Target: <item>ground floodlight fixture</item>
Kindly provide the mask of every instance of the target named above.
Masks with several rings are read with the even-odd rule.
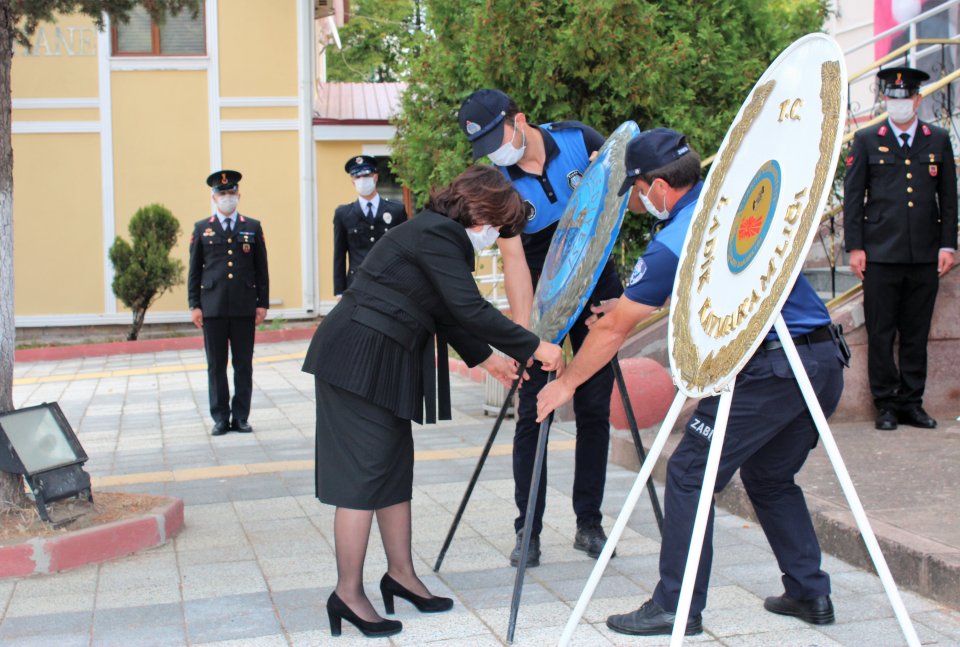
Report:
[[[48,503],[73,496],[82,497],[92,502],[90,477],[81,467],[89,459],[58,404],[53,402],[0,413],[0,471],[23,475],[33,495],[41,518],[46,521],[51,521],[47,509]]]

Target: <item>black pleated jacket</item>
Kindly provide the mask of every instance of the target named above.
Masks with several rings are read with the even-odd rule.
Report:
[[[390,230],[369,253],[354,281],[315,332],[302,369],[331,384],[357,394],[403,418],[422,423],[426,399],[428,422],[433,420],[433,360],[432,344],[434,332],[442,342],[448,342],[471,367],[487,359],[493,347],[524,363],[540,345],[537,336],[510,321],[481,296],[472,275],[476,256],[463,226],[433,211],[423,211],[412,219]],[[440,379],[441,419],[444,399],[449,400],[448,386]],[[439,354],[440,372],[445,371],[445,352]]]

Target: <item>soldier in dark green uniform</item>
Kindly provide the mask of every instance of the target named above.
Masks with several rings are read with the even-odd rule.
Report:
[[[334,218],[334,294],[338,296],[348,287],[361,263],[375,243],[389,230],[407,219],[404,207],[401,203],[388,200],[379,195],[377,188],[378,176],[375,157],[361,155],[351,158],[345,165],[345,170],[351,177],[359,197],[354,201],[336,208]],[[349,255],[349,269],[347,261]]]
[[[252,428],[248,421],[252,392],[252,360],[256,325],[263,323],[269,304],[269,283],[266,246],[260,222],[238,212],[240,172],[223,170],[211,174],[207,179],[216,208],[214,215],[196,222],[191,236],[188,283],[188,297],[193,323],[203,330],[208,369],[209,402],[214,424],[212,435],[219,436],[232,429],[241,432],[251,432]],[[228,345],[234,371],[234,396],[231,404],[227,375]]]
[[[922,100],[919,85],[930,78],[926,73],[908,67],[882,69],[877,76],[889,113],[889,120],[858,132],[846,164],[844,207],[845,248],[850,255],[851,270],[863,281],[865,318],[868,337],[868,376],[877,414],[876,429],[893,430],[900,423],[932,429],[938,423],[922,409],[927,363],[927,342],[940,277],[952,266],[957,245],[957,180],[953,149],[947,131],[917,119],[917,110]],[[894,361],[894,340],[899,337],[899,362]]]

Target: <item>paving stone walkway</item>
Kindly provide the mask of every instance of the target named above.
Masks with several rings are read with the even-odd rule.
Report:
[[[313,378],[299,370],[306,341],[258,345],[251,420],[256,433],[209,437],[205,366],[201,350],[17,364],[14,391],[16,407],[58,400],[91,458],[87,466],[98,489],[173,495],[185,500],[186,527],[172,543],[140,554],[55,575],[0,581],[0,644],[13,646],[160,645],[230,646],[387,645],[483,646],[504,644],[514,572],[507,559],[514,542],[510,445],[512,422],[503,428],[440,573],[431,569],[493,420],[482,415],[483,386],[454,378],[454,421],[415,430],[414,549],[420,574],[434,593],[455,597],[456,605],[450,614],[423,615],[401,600],[396,610],[405,630],[393,638],[371,642],[346,623],[341,638],[331,638],[324,603],[336,580],[332,532],[333,510],[313,498]],[[687,644],[727,646],[881,646],[905,644],[877,577],[827,555],[824,568],[832,575],[838,623],[816,628],[762,611],[763,596],[781,593],[778,569],[761,530],[753,523],[718,510],[716,521],[714,569],[702,636],[688,638]],[[552,435],[542,565],[528,570],[515,645],[555,645],[595,561],[571,548],[575,525],[570,501],[573,473],[573,425],[557,424]],[[631,610],[648,598],[656,580],[659,538],[648,502],[643,497],[574,638],[575,645],[668,645],[669,637],[633,638],[612,633],[603,625],[607,615]],[[902,592],[923,644],[960,645],[960,614],[915,594]],[[605,527],[610,528],[636,475],[611,464],[608,472]],[[373,532],[366,567],[367,590],[376,605],[381,605],[377,583],[386,566],[378,535]]]

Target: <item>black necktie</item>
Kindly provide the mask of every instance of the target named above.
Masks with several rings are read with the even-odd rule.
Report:
[[[226,233],[230,234],[232,231],[232,218],[225,218],[225,221],[224,221]]]
[[[372,208],[372,202],[367,202],[367,211],[366,216],[368,220],[373,221],[374,219],[374,214]]]
[[[902,133],[898,136],[902,141],[902,148],[905,153],[909,152],[910,149],[909,140],[910,137],[908,133]]]

